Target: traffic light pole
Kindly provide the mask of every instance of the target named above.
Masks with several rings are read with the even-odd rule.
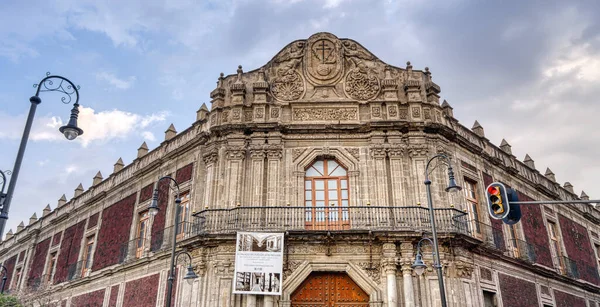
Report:
[[[511,201],[510,204],[526,205],[547,204],[551,205],[570,204],[589,204],[595,206],[594,203],[599,204],[600,204],[600,200],[566,200],[564,201]]]

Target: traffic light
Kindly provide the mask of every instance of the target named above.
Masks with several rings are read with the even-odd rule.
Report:
[[[486,194],[490,216],[495,219],[502,219],[504,223],[511,225],[519,222],[521,216],[520,205],[513,203],[518,201],[518,199],[516,191],[512,189],[508,189],[501,183],[495,182],[486,187]]]

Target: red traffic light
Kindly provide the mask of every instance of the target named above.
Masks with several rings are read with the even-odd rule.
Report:
[[[492,195],[496,195],[500,194],[500,189],[498,187],[491,185],[490,185],[487,190],[488,193]]]

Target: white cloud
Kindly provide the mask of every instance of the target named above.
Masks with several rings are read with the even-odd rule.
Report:
[[[156,139],[153,133],[149,131],[143,131],[142,133],[142,137],[146,140],[151,141],[155,141]]]
[[[107,111],[96,112],[93,108],[81,107],[78,120],[78,125],[85,133],[76,139],[85,147],[94,142],[105,142],[114,139],[123,139],[133,135],[137,134],[139,130],[144,129],[155,123],[164,121],[169,114],[165,111],[146,115],[137,114],[116,109]],[[63,121],[59,117],[53,116],[42,116],[35,119],[30,136],[30,140],[37,141],[61,141],[65,140],[64,136],[57,131],[59,127],[64,125]],[[9,116],[0,113],[0,139],[21,139],[20,129],[25,121],[25,115],[14,117]],[[154,136],[145,131],[138,134],[147,139],[151,140]]]
[[[118,89],[128,89],[132,87],[136,80],[136,76],[130,76],[125,79],[121,79],[114,75],[114,74],[106,72],[100,72],[96,74],[96,79],[108,82],[111,85]]]

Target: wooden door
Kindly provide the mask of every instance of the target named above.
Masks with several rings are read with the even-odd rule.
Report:
[[[314,272],[307,278],[291,296],[291,307],[364,307],[369,306],[369,297],[366,292],[361,289],[346,273],[334,272]]]

